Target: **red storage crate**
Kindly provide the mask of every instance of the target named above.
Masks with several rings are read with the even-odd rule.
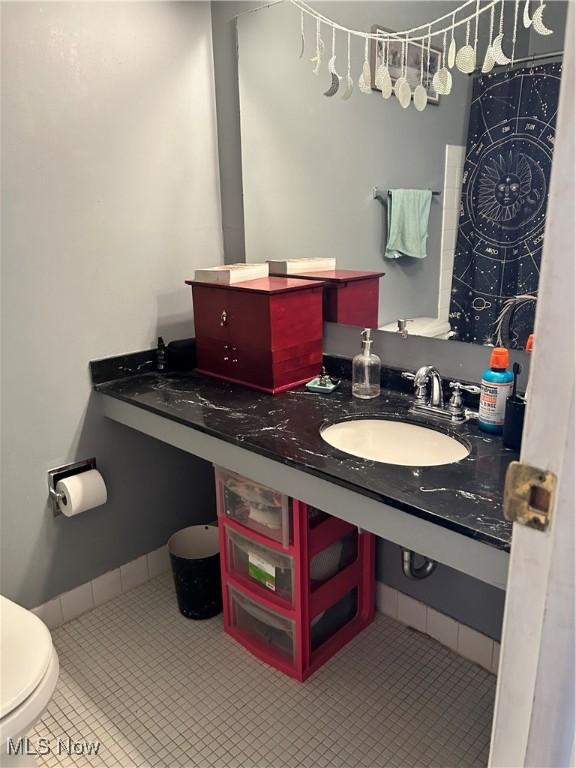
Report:
[[[372,621],[374,613],[374,537],[347,522],[228,471],[216,468],[216,476],[225,630],[258,658],[302,682]],[[245,498],[231,504],[226,495],[230,487]],[[254,503],[260,505],[250,514]]]

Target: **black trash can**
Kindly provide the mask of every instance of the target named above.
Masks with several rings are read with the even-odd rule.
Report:
[[[214,617],[222,611],[222,599],[218,531],[218,527],[211,525],[196,525],[182,529],[171,536],[168,545],[179,609],[185,617],[198,620]]]

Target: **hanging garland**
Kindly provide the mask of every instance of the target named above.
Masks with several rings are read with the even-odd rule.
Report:
[[[304,56],[306,45],[304,18],[307,14],[315,20],[315,54],[311,59],[314,74],[319,75],[326,47],[322,37],[322,26],[331,29],[331,55],[327,67],[332,80],[324,94],[327,98],[335,96],[344,80],[341,98],[346,100],[353,94],[354,82],[351,71],[351,38],[364,39],[364,56],[362,69],[357,82],[359,90],[365,94],[372,94],[372,75],[370,59],[370,40],[380,45],[382,53],[381,63],[375,62],[374,82],[385,100],[394,94],[404,109],[412,102],[418,111],[424,111],[428,100],[428,75],[430,68],[431,38],[442,37],[440,67],[434,74],[431,84],[437,95],[449,95],[452,87],[451,69],[455,68],[468,75],[476,69],[478,58],[478,33],[480,16],[489,11],[490,15],[488,44],[482,59],[481,71],[488,74],[495,65],[513,64],[515,59],[517,30],[519,19],[520,0],[514,0],[513,29],[510,58],[503,49],[504,32],[505,0],[488,0],[481,5],[481,0],[467,0],[455,10],[430,22],[409,29],[396,32],[379,31],[374,33],[347,28],[323,15],[303,0],[288,0],[300,10],[300,59]],[[524,0],[522,23],[527,30],[531,26],[540,36],[554,33],[544,24],[543,15],[546,6],[544,0],[535,0],[538,4],[531,17],[530,4],[533,0]],[[409,46],[421,48],[418,84],[412,89],[407,78]],[[337,31],[347,36],[347,74],[344,78],[336,71]],[[400,74],[393,86],[390,71],[390,42],[401,45]],[[465,25],[465,44],[458,49],[454,31]],[[493,36],[498,11],[498,33]],[[473,4],[475,9],[470,13],[468,9]],[[447,49],[448,33],[451,41]],[[426,56],[426,71],[423,63]]]

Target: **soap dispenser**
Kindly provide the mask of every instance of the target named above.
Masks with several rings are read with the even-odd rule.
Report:
[[[371,352],[371,346],[372,342],[370,329],[366,328],[361,332],[362,342],[362,352],[354,357],[352,363],[352,396],[362,399],[371,399],[380,396],[380,380],[381,362],[379,357]]]

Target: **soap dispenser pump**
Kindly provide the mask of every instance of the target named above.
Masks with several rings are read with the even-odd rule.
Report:
[[[380,396],[380,380],[381,362],[379,357],[371,352],[372,339],[371,338],[371,329],[366,328],[361,332],[362,342],[362,351],[352,359],[352,392],[353,396],[361,399],[371,399]]]

